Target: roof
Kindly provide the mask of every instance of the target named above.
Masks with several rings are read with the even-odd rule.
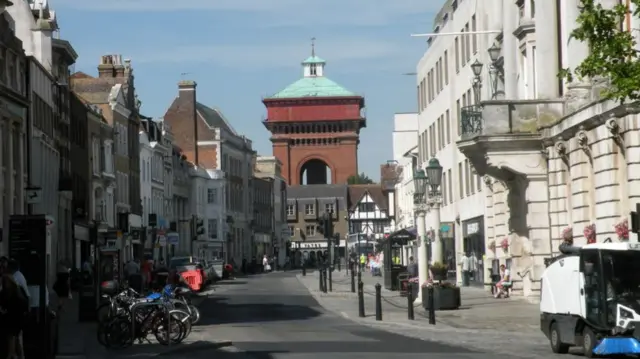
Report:
[[[219,109],[209,107],[201,103],[196,102],[196,109],[202,118],[206,123],[209,127],[216,128],[222,128],[230,132],[235,135],[238,133],[233,128]]]
[[[348,194],[347,185],[318,184],[320,185],[307,185],[289,186],[287,189],[287,200],[313,199],[342,198],[346,199]]]
[[[303,66],[305,64],[325,64],[326,62],[325,60],[317,56],[313,55],[309,57],[304,61],[302,62]]]
[[[350,91],[324,76],[318,76],[316,77],[308,77],[302,78],[291,84],[284,89],[270,97],[274,99],[283,98],[325,97],[350,97],[358,95]]]
[[[349,209],[354,210],[367,193],[368,194],[380,210],[388,210],[388,204],[387,197],[383,192],[383,190],[380,184],[365,184],[361,185],[348,185],[349,199]]]

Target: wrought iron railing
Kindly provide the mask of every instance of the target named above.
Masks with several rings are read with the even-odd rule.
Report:
[[[461,138],[470,138],[482,134],[483,124],[482,107],[478,105],[474,105],[461,108],[460,130]]]

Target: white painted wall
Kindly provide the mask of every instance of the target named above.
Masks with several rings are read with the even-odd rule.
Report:
[[[148,227],[148,218],[152,208],[151,201],[152,201],[151,169],[151,164],[153,149],[151,148],[147,133],[144,131],[139,131],[140,155],[140,183],[142,207],[142,220],[143,226]]]
[[[414,161],[411,155],[412,149],[416,148],[418,141],[418,132],[419,130],[417,113],[399,113],[394,115],[394,130],[392,135],[393,147],[393,160],[397,162],[397,166],[402,169],[402,174],[395,188],[395,228],[400,229],[414,226],[413,206],[413,191],[414,193],[413,179]],[[394,203],[390,201],[390,205]]]

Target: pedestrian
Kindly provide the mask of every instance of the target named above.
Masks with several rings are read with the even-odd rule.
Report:
[[[55,292],[58,297],[58,309],[62,309],[67,300],[71,298],[70,283],[70,271],[68,266],[61,260],[58,264],[56,276],[56,280],[54,284],[53,288]]]
[[[465,286],[469,286],[469,282],[471,275],[471,260],[468,253],[463,253],[463,255],[459,263],[460,266],[461,264],[462,278],[462,285]]]
[[[409,264],[407,267],[407,271],[409,275],[409,279],[414,278],[419,276],[419,271],[417,261],[416,263],[413,256],[410,256],[409,259]]]
[[[0,279],[0,337],[3,341],[3,345],[7,348],[7,354],[6,358],[10,359],[23,357],[22,349],[19,344],[20,336],[29,304],[28,297],[25,296],[21,288],[15,281],[11,275],[4,273]]]
[[[22,326],[26,320],[27,313],[29,308],[30,300],[30,296],[28,286],[26,279],[23,274],[20,270],[20,263],[16,260],[10,260],[8,266],[8,272],[12,275],[14,280],[18,286],[21,294],[26,300],[26,306],[24,309],[24,315],[22,319],[21,326],[21,330]],[[16,343],[16,351],[18,358],[23,359],[24,355],[22,335],[22,330],[18,336]]]
[[[269,260],[267,255],[265,254],[263,257],[262,263],[263,267],[263,272],[267,273],[268,272],[270,268],[269,267]]]

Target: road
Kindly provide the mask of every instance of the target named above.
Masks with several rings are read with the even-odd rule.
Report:
[[[484,353],[444,344],[412,338],[358,324],[339,315],[325,311],[295,277],[295,272],[263,274],[221,283],[212,294],[200,305],[203,316],[202,322],[196,329],[196,335],[212,339],[233,341],[233,346],[218,350],[199,350],[188,353],[190,358],[209,358],[214,356],[218,358],[281,359],[321,359],[363,358],[372,359],[393,357],[411,359],[428,357],[432,359],[446,358],[455,359],[508,358],[492,353]],[[184,357],[185,353],[174,353],[163,357]]]

